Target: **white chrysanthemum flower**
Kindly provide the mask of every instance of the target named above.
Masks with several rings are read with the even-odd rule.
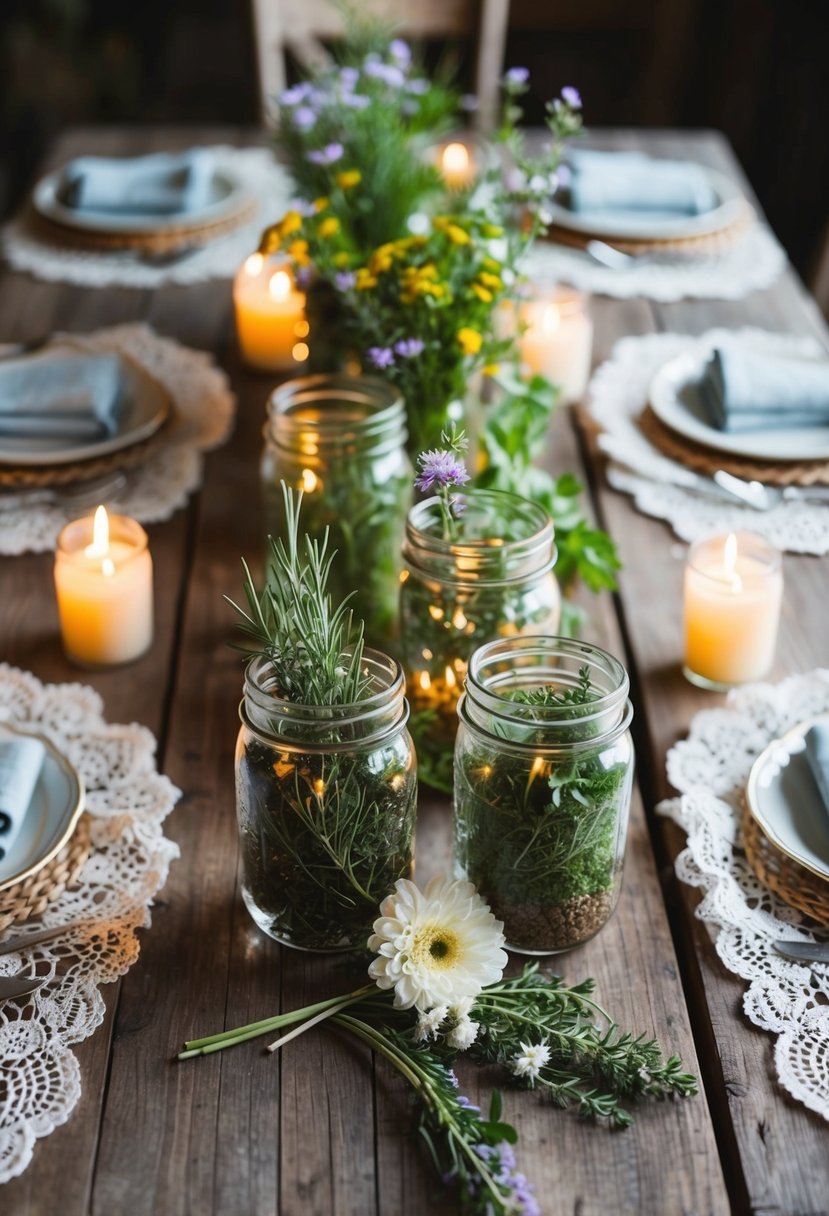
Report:
[[[449,1014],[455,1022],[460,1022],[468,1018],[473,1007],[475,998],[471,996],[466,996],[452,1005],[449,1010]]]
[[[550,1048],[545,1044],[526,1044],[521,1042],[521,1053],[514,1058],[510,1066],[512,1071],[517,1076],[526,1077],[533,1082],[538,1077],[543,1067],[550,1061]]]
[[[465,1017],[455,1025],[446,1036],[446,1043],[450,1048],[460,1051],[466,1051],[475,1041],[480,1025]]]
[[[437,1038],[441,1027],[445,1022],[449,1012],[448,1007],[443,1004],[421,1014],[418,1020],[415,1031],[415,1039],[419,1042]]]
[[[507,961],[502,923],[496,920],[472,884],[440,876],[433,879],[421,893],[411,880],[400,879],[395,884],[395,893],[387,897],[380,906],[381,917],[375,921],[368,947],[379,955],[369,967],[369,975],[381,989],[395,989],[395,1008],[426,1010],[442,1005],[457,1006],[465,997],[475,997],[482,988],[499,980]]]

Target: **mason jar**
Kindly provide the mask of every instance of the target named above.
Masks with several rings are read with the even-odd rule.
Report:
[[[367,697],[350,705],[299,705],[281,697],[270,662],[260,656],[248,663],[236,751],[236,803],[243,867],[242,897],[253,919],[263,931],[283,944],[309,951],[364,950],[379,903],[392,889],[396,879],[410,875],[417,786],[415,752],[407,730],[408,708],[400,663],[379,652],[366,650],[363,661],[370,684]]]
[[[558,953],[587,941],[601,929],[613,912],[620,890],[635,754],[629,731],[632,716],[627,673],[617,659],[595,646],[564,638],[532,636],[495,641],[477,649],[469,664],[465,693],[458,706],[460,725],[456,742],[454,793],[454,865],[457,876],[473,882],[503,925],[509,948],[520,953],[542,955]]]
[[[459,521],[459,539],[445,538],[438,498],[429,498],[413,506],[407,521],[400,603],[401,627],[400,643],[412,713],[410,729],[416,742],[421,780],[451,793],[454,743],[457,726],[456,708],[470,656],[483,643],[497,638],[532,633],[557,633],[560,617],[560,592],[553,570],[556,558],[553,521],[539,505],[502,491],[474,490],[462,495],[465,506]]]
[[[372,376],[320,375],[286,382],[270,395],[261,468],[265,522],[269,535],[286,539],[285,507],[281,483],[303,492],[302,530],[321,542],[328,528],[330,553],[336,549],[328,584],[333,604],[349,597],[355,616],[365,622],[365,636],[371,644],[385,644],[396,632],[401,551],[406,515],[413,493],[413,472],[406,453],[405,403],[395,388]]]

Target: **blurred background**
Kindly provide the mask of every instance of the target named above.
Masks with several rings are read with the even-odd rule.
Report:
[[[829,139],[829,4],[824,0],[512,0],[505,66],[524,64],[533,74],[527,121],[541,122],[544,101],[566,83],[580,87],[588,126],[714,127],[726,132],[771,221],[801,276],[815,287],[822,256],[829,246]],[[257,123],[258,106],[252,14],[246,0],[1,0],[0,69],[4,86],[0,107],[0,214],[8,214],[18,203],[50,140],[65,126],[92,123]],[[461,44],[451,49],[468,84],[471,80],[472,48]]]

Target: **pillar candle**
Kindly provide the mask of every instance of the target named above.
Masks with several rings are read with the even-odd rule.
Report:
[[[153,634],[153,601],[152,564],[145,531],[137,522],[125,516],[108,516],[105,508],[99,507],[94,515],[71,522],[59,534],[54,574],[62,638],[67,657],[83,666],[102,667],[126,663],[138,658],[150,647]]]
[[[305,295],[297,289],[291,269],[286,262],[276,262],[257,253],[248,258],[236,275],[233,292],[237,332],[242,357],[247,364],[261,370],[273,371],[292,370],[307,360],[309,352],[307,341],[309,328],[305,313]]]
[[[721,689],[764,678],[773,664],[782,601],[783,583],[780,553],[761,537],[751,533],[731,534],[698,541],[690,549],[685,570],[684,593],[685,621],[685,674],[693,682],[704,687]]]
[[[557,287],[519,306],[519,317],[523,331],[518,339],[522,364],[527,372],[542,374],[560,387],[563,403],[579,401],[584,395],[591,369],[593,337],[593,323],[588,311],[586,295],[566,287]]]

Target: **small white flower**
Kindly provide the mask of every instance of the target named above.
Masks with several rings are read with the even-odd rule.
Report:
[[[475,1041],[479,1028],[479,1024],[465,1018],[456,1024],[446,1036],[446,1043],[450,1048],[460,1051],[467,1050]]]
[[[527,1078],[533,1082],[538,1077],[543,1067],[550,1061],[550,1048],[545,1044],[526,1044],[521,1042],[521,1053],[514,1058],[511,1064],[511,1069],[514,1075]]]
[[[395,884],[395,892],[383,901],[367,946],[379,956],[369,966],[369,975],[381,989],[395,989],[394,1006],[400,1009],[432,1010],[435,1006],[456,1006],[466,997],[474,998],[486,986],[498,982],[507,963],[502,922],[496,920],[472,884],[439,876],[430,882],[422,893],[410,880],[400,879]]]
[[[440,1028],[446,1020],[449,1011],[447,1006],[441,1005],[421,1014],[418,1020],[415,1031],[415,1039],[419,1042],[437,1038]]]
[[[455,1022],[460,1022],[468,1018],[474,1004],[475,997],[470,996],[465,996],[450,1006],[449,1013]]]

